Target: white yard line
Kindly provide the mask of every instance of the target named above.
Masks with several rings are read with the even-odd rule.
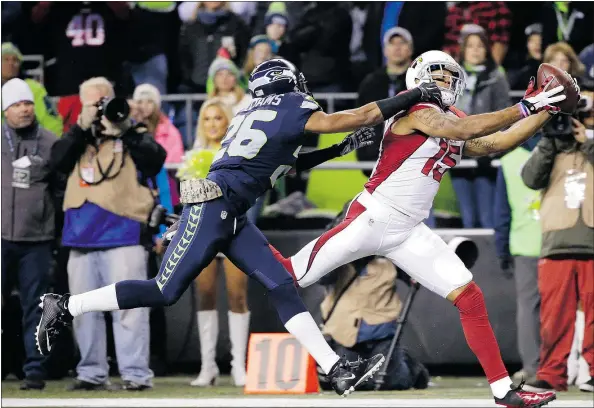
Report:
[[[71,398],[65,399],[49,398],[45,399],[39,398],[30,399],[10,398],[2,399],[2,407],[62,407],[93,408],[97,407],[170,408],[184,407],[217,408],[227,407],[234,408],[263,408],[284,407],[308,408],[317,407],[346,408],[366,408],[429,407],[457,408],[472,407],[496,407],[493,400],[489,399],[407,399],[385,398],[378,399],[368,398],[333,399],[299,398],[217,398],[185,399],[163,398],[113,398],[89,399]],[[584,400],[562,400],[551,402],[547,407],[593,407],[592,401]]]

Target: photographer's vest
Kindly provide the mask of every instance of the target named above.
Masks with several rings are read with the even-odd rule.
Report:
[[[519,147],[504,156],[501,160],[502,169],[507,189],[507,197],[511,212],[511,223],[509,235],[509,243],[510,253],[515,256],[537,257],[540,255],[541,243],[541,225],[537,215],[540,201],[540,192],[532,190],[525,185],[521,177],[521,169],[530,157],[530,152],[524,148]]]
[[[388,259],[378,258],[366,265],[367,273],[356,278],[337,301],[337,299],[357,272],[351,264],[344,265],[340,269],[340,275],[336,283],[330,287],[329,291],[321,305],[321,315],[326,320],[323,331],[343,346],[351,347],[356,344],[359,331],[362,321],[369,325],[377,325],[392,322],[398,318],[402,307],[402,303],[396,293],[396,283],[397,271],[395,266]],[[332,315],[328,319],[328,314],[333,307]]]
[[[86,202],[92,203],[114,214],[143,223],[147,223],[151,211],[154,205],[154,199],[150,190],[139,183],[137,169],[131,157],[123,147],[121,141],[109,141],[102,143],[98,149],[89,145],[69,177],[64,198],[64,211],[75,208],[80,208]],[[87,181],[96,182],[103,179],[99,184],[88,184],[80,177],[84,174]],[[107,170],[113,159],[114,163],[109,173]],[[100,171],[106,172],[105,177]],[[123,154],[124,160],[121,166]]]
[[[557,153],[550,176],[548,187],[543,192],[540,212],[542,223],[542,232],[545,233],[555,231],[568,229],[576,225],[581,212],[582,220],[587,227],[594,228],[594,172],[592,164],[588,162],[586,157],[581,151],[577,150],[569,153]],[[569,208],[566,204],[566,184],[568,172],[571,170],[585,174],[585,189],[584,200],[579,208]]]

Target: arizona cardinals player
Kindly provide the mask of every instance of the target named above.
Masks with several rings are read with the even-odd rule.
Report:
[[[522,102],[498,112],[467,116],[453,106],[465,87],[465,73],[455,60],[441,51],[429,51],[418,57],[407,71],[406,82],[409,90],[427,82],[435,82],[441,89],[443,104],[419,103],[389,119],[386,124],[379,159],[365,188],[352,202],[344,221],[307,245],[293,257],[286,259],[276,251],[277,256],[294,276],[299,287],[309,286],[339,266],[370,255],[378,255],[388,258],[428,289],[449,300],[459,309],[462,325],[468,344],[479,360],[487,376],[496,403],[508,407],[540,407],[557,398],[553,392],[535,393],[522,390],[522,385],[513,385],[501,359],[499,348],[489,321],[482,292],[472,279],[472,274],[443,240],[423,223],[428,214],[444,173],[461,161],[463,151],[467,156],[478,156],[505,151],[519,145],[529,138],[559,110],[552,104],[565,99],[562,86],[549,90],[552,77],[536,91],[532,80]]]

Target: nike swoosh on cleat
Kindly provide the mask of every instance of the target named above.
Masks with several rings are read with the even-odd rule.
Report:
[[[46,330],[46,334],[47,348],[48,352],[52,351],[51,350],[50,340],[48,332]]]
[[[349,379],[354,379],[355,377],[356,376],[352,373],[350,373],[350,377],[346,378],[343,378],[348,380]]]

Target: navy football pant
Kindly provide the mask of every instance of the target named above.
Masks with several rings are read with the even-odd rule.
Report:
[[[276,308],[283,324],[296,314],[307,311],[295,288],[293,278],[274,256],[268,245],[267,240],[258,228],[248,220],[245,214],[234,218],[230,207],[224,199],[220,198],[209,202],[184,206],[178,231],[169,245],[157,276],[153,279],[144,281],[136,280],[121,281],[116,284],[116,292],[119,308],[124,309],[143,307],[156,307],[174,304],[203,269],[213,260],[217,253],[222,252],[238,267],[249,276],[254,278],[268,290],[270,299]]]

